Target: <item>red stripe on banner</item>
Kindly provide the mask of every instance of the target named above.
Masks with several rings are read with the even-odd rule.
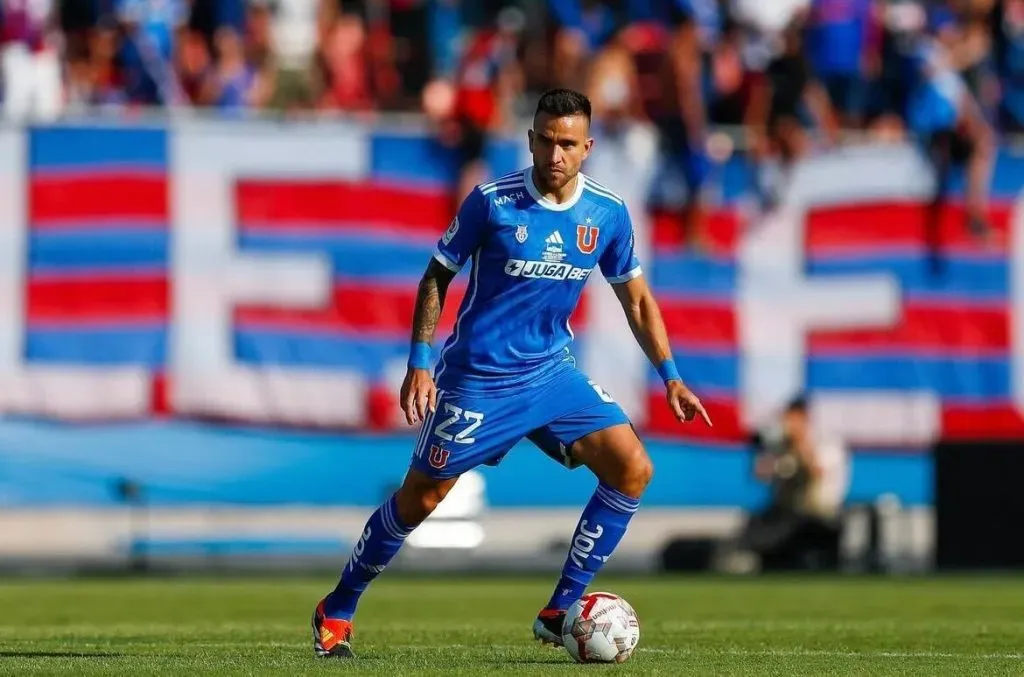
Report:
[[[1008,311],[1004,308],[952,307],[948,305],[917,301],[905,303],[899,324],[891,329],[817,333],[812,333],[809,340],[811,353],[836,352],[854,354],[870,351],[884,351],[899,349],[958,352],[985,351],[1005,353],[1010,341]]]
[[[724,344],[732,349],[736,344],[736,328],[735,313],[731,302],[685,298],[673,298],[665,295],[659,302],[666,328],[672,341],[683,346],[703,346]]]
[[[747,440],[748,435],[740,423],[739,407],[735,401],[722,398],[702,397],[701,401],[713,422],[713,427],[709,427],[700,419],[686,423],[679,423],[668,404],[664,393],[661,389],[650,391],[648,398],[648,419],[646,431],[675,437],[698,440],[738,442]]]
[[[162,275],[143,276],[137,275],[104,275],[86,278],[69,278],[51,277],[31,279],[27,282],[26,301],[26,315],[29,322],[64,321],[130,320],[165,321],[168,315],[169,302],[168,298],[169,288],[167,279]]]
[[[411,329],[417,288],[413,285],[394,286],[368,285],[350,282],[335,285],[329,307],[315,310],[293,310],[253,306],[237,309],[234,320],[240,325],[252,325],[289,331],[319,331],[358,330],[405,335]],[[438,327],[438,335],[451,332],[465,289],[464,285],[454,285],[449,289]]]
[[[856,205],[815,209],[808,214],[806,227],[808,248],[813,253],[894,246],[925,246],[930,240],[926,228],[930,220],[929,208],[922,204],[898,203],[875,203],[868,205]],[[968,229],[964,209],[959,205],[947,205],[939,211],[938,243],[945,249],[978,249],[979,245]],[[992,207],[989,213],[993,228],[1005,239],[1011,206],[998,205]]]
[[[343,282],[335,286],[329,307],[317,310],[294,310],[257,307],[240,308],[236,311],[235,320],[238,324],[300,332],[305,330],[320,331],[362,331],[404,335],[411,329],[417,291],[415,285],[388,286]],[[443,337],[452,331],[465,291],[465,285],[453,285],[449,289],[438,327],[438,337]],[[575,329],[586,327],[587,313],[585,294],[570,321]]]
[[[445,230],[453,215],[453,200],[447,192],[423,191],[366,183],[354,183],[334,181],[308,182],[257,181],[247,180],[239,183],[237,191],[238,217],[243,224],[258,223],[262,227],[288,228],[293,227],[314,227],[333,230],[363,227],[368,224],[384,224],[400,231],[410,231],[437,236]]]
[[[998,404],[945,404],[942,411],[942,436],[947,439],[1018,439],[1024,436],[1024,417],[1011,402]]]
[[[33,176],[30,183],[29,212],[33,226],[57,225],[62,226],[74,226],[76,222],[89,226],[95,226],[87,222],[97,218],[140,219],[166,221],[169,213],[167,179],[166,175],[134,171],[130,173],[104,173],[97,175],[84,175],[46,174]]]
[[[704,226],[708,241],[713,248],[730,252],[734,250],[739,237],[740,223],[739,217],[735,212],[723,209],[706,214],[704,218]],[[684,227],[681,213],[659,211],[651,214],[652,240],[655,249],[676,248],[682,247],[684,242]]]

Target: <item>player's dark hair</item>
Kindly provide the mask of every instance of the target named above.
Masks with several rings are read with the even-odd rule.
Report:
[[[542,94],[538,102],[535,117],[541,113],[545,113],[553,117],[584,115],[590,123],[592,107],[591,103],[587,96],[575,90],[560,88],[549,90]]]

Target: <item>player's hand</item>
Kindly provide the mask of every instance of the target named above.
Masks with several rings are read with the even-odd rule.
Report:
[[[436,397],[437,391],[430,371],[426,369],[417,369],[409,368],[401,389],[401,405],[409,426],[424,421],[428,412],[434,412],[436,407]]]
[[[707,425],[712,428],[712,421],[700,401],[680,380],[670,380],[667,384],[667,399],[670,407],[680,422],[689,422],[694,420],[698,413]]]

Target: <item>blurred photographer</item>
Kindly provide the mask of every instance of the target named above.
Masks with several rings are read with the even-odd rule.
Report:
[[[841,511],[849,485],[849,460],[847,451],[840,441],[822,436],[812,431],[806,400],[799,398],[789,404],[778,423],[755,436],[755,444],[758,449],[754,470],[756,478],[771,485],[771,501],[762,512],[752,515],[734,546],[740,551],[760,555],[762,568],[836,568],[838,561]]]

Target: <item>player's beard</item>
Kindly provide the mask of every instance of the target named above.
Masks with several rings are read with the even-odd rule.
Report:
[[[558,193],[566,186],[572,184],[578,175],[578,169],[573,169],[563,168],[559,171],[555,171],[548,169],[542,172],[538,172],[547,185],[543,187],[547,193]]]

